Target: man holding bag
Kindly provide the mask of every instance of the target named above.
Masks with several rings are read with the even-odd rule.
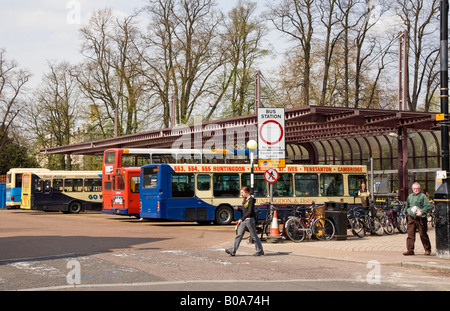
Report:
[[[421,187],[419,183],[415,182],[412,186],[412,192],[408,197],[406,203],[406,211],[408,218],[408,236],[406,241],[407,251],[402,254],[406,256],[410,255],[414,255],[415,233],[416,229],[418,230],[420,238],[424,248],[425,252],[424,254],[428,256],[431,252],[431,245],[429,237],[427,233],[427,220],[426,215],[431,209],[429,200],[425,194],[421,192]]]

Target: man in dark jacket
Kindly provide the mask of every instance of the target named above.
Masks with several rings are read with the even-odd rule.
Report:
[[[408,218],[408,235],[406,243],[407,251],[402,254],[406,256],[410,255],[414,255],[415,233],[416,229],[417,229],[425,251],[425,255],[430,255],[431,251],[431,245],[429,237],[427,233],[427,214],[431,209],[429,200],[425,194],[421,192],[421,187],[419,183],[415,182],[412,186],[412,192],[408,197],[406,203],[406,211]]]

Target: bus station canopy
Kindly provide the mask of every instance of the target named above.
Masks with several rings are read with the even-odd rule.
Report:
[[[285,133],[286,143],[292,145],[305,145],[309,150],[308,145],[312,142],[363,137],[381,136],[399,132],[399,129],[405,129],[409,132],[440,130],[439,124],[436,120],[436,113],[411,112],[407,111],[333,107],[315,106],[305,106],[285,109]],[[52,154],[99,155],[105,150],[111,148],[171,148],[175,142],[187,134],[191,134],[192,140],[199,135],[204,143],[214,135],[221,131],[223,136],[223,147],[227,146],[225,136],[230,133],[234,136],[235,147],[238,148],[243,146],[235,146],[240,142],[252,139],[257,140],[257,118],[256,114],[211,121],[171,128],[160,129],[110,138],[44,149],[39,151],[43,154]],[[314,156],[310,159],[314,163]]]
[[[368,165],[370,158],[377,177],[389,179],[389,192],[397,191],[401,199],[406,199],[411,179],[421,182],[422,186],[429,189],[430,194],[434,193],[435,181],[435,172],[440,166],[440,124],[436,119],[436,113],[392,110],[315,106],[305,106],[285,109],[285,119],[286,163],[313,164]],[[200,149],[214,141],[216,149],[243,148],[249,139],[257,140],[257,114],[242,116],[149,131],[117,137],[44,149],[40,151],[45,154],[102,155],[107,148],[181,148],[178,146]]]

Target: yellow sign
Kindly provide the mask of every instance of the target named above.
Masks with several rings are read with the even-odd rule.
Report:
[[[258,166],[263,169],[266,168],[281,168],[286,166],[285,159],[258,159]]]
[[[444,121],[445,117],[445,115],[443,114],[437,114],[436,117],[436,121]]]

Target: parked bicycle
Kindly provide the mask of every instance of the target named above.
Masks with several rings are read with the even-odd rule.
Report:
[[[331,240],[334,236],[335,232],[335,228],[332,222],[328,219],[321,217],[316,216],[314,212],[317,207],[313,201],[313,204],[305,210],[311,212],[303,217],[302,208],[297,208],[295,212],[295,216],[290,216],[287,221],[285,226],[286,234],[288,238],[295,242],[300,242],[304,240],[306,236],[310,239],[313,236],[320,240]]]
[[[265,211],[265,215],[264,219],[259,219],[258,215],[255,220],[256,230],[257,228],[257,233],[260,234],[260,239],[263,240],[265,235],[266,237],[270,235],[272,224],[274,212],[276,210],[278,210],[276,206],[272,204],[268,203],[266,208],[262,210],[257,211],[257,213],[260,213]],[[278,228],[280,233],[283,232],[284,225],[286,220],[282,218],[278,218]]]
[[[369,211],[364,211],[362,216],[364,227],[366,231],[366,232],[370,232],[372,234],[378,235],[380,236],[384,234],[384,230],[381,221],[378,216],[374,215],[372,215],[372,208],[370,208]]]
[[[353,207],[354,208],[349,208],[347,213],[348,225],[349,229],[351,229],[352,233],[356,236],[360,238],[364,237],[366,232],[365,230],[363,212],[361,208]]]

